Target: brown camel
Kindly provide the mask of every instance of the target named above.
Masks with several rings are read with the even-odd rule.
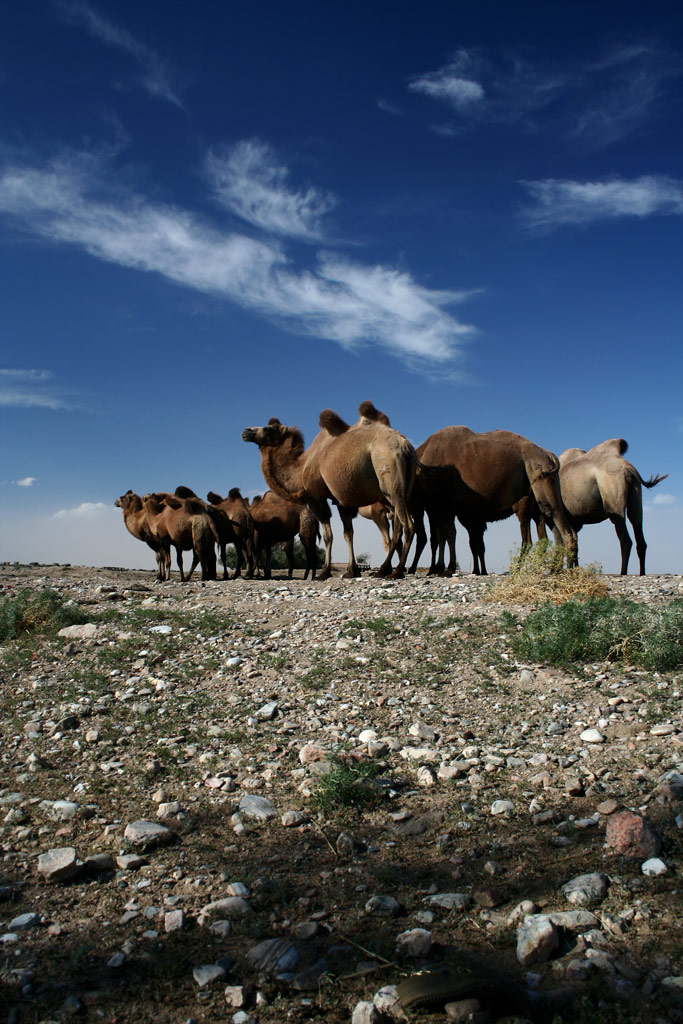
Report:
[[[251,579],[256,571],[255,540],[255,529],[254,522],[248,507],[240,492],[239,488],[232,488],[229,492],[227,497],[223,498],[215,492],[211,491],[207,494],[209,509],[213,508],[224,513],[228,520],[232,538],[227,542],[235,545],[236,559],[235,578],[241,576],[243,567],[246,572],[246,576]]]
[[[159,581],[164,581],[170,578],[170,545],[164,546],[152,533],[147,520],[147,513],[143,506],[140,496],[129,489],[125,494],[116,499],[115,506],[122,509],[125,526],[133,537],[146,543],[156,553],[157,567],[157,577]]]
[[[306,505],[298,504],[288,501],[269,490],[262,496],[255,496],[249,503],[249,510],[253,518],[256,534],[257,558],[263,569],[264,578],[271,579],[271,563],[272,549],[275,544],[281,543],[286,554],[288,565],[288,578],[292,579],[294,566],[294,539],[298,533],[306,554],[305,580],[311,572],[311,578],[315,580],[317,565],[317,548],[316,544],[319,534],[319,522]]]
[[[181,499],[169,494],[149,494],[142,497],[142,503],[147,513],[147,518],[151,532],[158,543],[175,547],[181,582],[189,581],[197,564],[201,562],[202,580],[216,580],[216,558],[215,545],[218,540],[216,529],[200,501],[191,498]],[[182,552],[193,550],[193,560],[188,576],[184,575]]]
[[[622,457],[629,447],[625,439],[609,439],[586,451],[576,448],[566,449],[560,456],[560,483],[562,498],[572,524],[577,532],[585,525],[598,523],[609,519],[615,527],[621,550],[621,575],[626,575],[633,544],[626,525],[626,517],[630,520],[634,532],[641,576],[645,575],[645,559],[647,546],[642,529],[642,487],[653,488],[669,475],[652,475],[648,480],[643,479],[633,465]],[[555,529],[552,517],[543,517],[536,505],[531,505],[518,511],[523,540],[525,532],[530,533],[530,519],[535,519],[540,537],[545,535],[545,519]]]
[[[452,574],[455,570],[455,515],[469,533],[474,574],[486,574],[484,536],[487,523],[507,518],[513,511],[513,506],[527,495],[533,494],[538,506],[552,516],[562,542],[567,550],[568,564],[576,564],[577,545],[576,532],[569,521],[561,499],[558,474],[559,462],[555,456],[522,436],[501,430],[478,434],[463,426],[450,426],[436,432],[417,450],[418,459],[427,469],[424,475],[425,491],[423,498],[432,529],[436,526],[440,548],[439,559],[431,570]],[[411,570],[415,570],[419,556],[426,540],[424,528],[418,528],[417,552]],[[450,548],[450,561],[447,570],[443,564],[443,549],[446,542]]]
[[[329,500],[337,503],[350,556],[345,577],[359,576],[353,548],[353,520],[359,507],[380,501],[392,508],[403,530],[405,547],[393,576],[402,576],[415,528],[407,506],[417,470],[417,460],[411,444],[397,431],[388,426],[384,414],[379,413],[370,402],[363,402],[359,408],[359,421],[350,427],[329,409],[321,413],[319,423],[321,429],[309,448],[304,450],[303,436],[297,428],[285,426],[273,417],[265,427],[246,428],[241,439],[258,444],[260,449],[262,470],[269,487],[286,500],[307,504],[321,522],[326,551],[321,579],[329,578],[331,571],[332,532],[330,524]],[[398,541],[396,530],[390,552],[379,571],[380,576],[391,573],[391,557]]]
[[[245,551],[249,577],[253,576],[253,525],[247,513],[234,520],[218,495],[214,495],[218,500],[208,504],[198,497],[194,491],[183,485],[176,487],[175,496],[182,499],[190,498],[199,503],[212,521],[216,530],[218,547],[223,568],[223,579],[227,580],[229,576],[227,564],[227,546],[233,543],[236,553],[236,566],[234,577],[240,576],[242,567],[245,563]]]

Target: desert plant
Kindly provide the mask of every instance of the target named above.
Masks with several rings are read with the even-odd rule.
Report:
[[[81,624],[87,621],[87,617],[79,607],[71,602],[65,602],[55,590],[47,589],[37,592],[26,589],[18,592],[15,598],[0,597],[0,642],[13,639],[30,633],[50,633],[69,625]]]
[[[512,554],[508,575],[491,585],[484,596],[487,601],[503,601],[518,604],[533,604],[543,602],[558,604],[570,600],[579,601],[607,597],[607,585],[601,577],[601,566],[593,564],[586,567],[566,568],[566,553],[564,548],[542,539],[530,549],[515,550]]]
[[[518,632],[512,634],[511,643],[516,653],[527,659],[565,666],[580,661],[624,661],[650,670],[665,671],[674,669],[683,664],[683,601],[676,600],[666,605],[652,607],[624,599],[595,599],[584,602],[570,601],[557,606],[548,604],[527,616]]]
[[[327,814],[334,810],[367,807],[380,801],[383,796],[382,791],[371,782],[380,774],[380,767],[374,762],[363,761],[339,754],[331,756],[331,770],[320,777],[312,795],[313,806]]]

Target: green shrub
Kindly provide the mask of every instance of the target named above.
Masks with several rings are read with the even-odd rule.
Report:
[[[321,776],[312,794],[312,804],[326,814],[336,809],[365,807],[378,803],[384,796],[383,791],[372,783],[381,770],[375,762],[361,761],[333,754],[331,761],[332,766],[329,772]]]
[[[56,591],[47,589],[37,592],[26,589],[18,592],[14,599],[6,597],[0,598],[0,643],[26,634],[53,632],[68,625],[84,623],[87,619],[82,610],[70,602],[64,602]]]
[[[598,599],[585,602],[570,601],[556,606],[546,604],[524,620],[521,631],[512,636],[512,648],[525,659],[559,665],[567,665],[580,661],[624,661],[650,670],[667,671],[683,665],[683,601],[679,600],[660,606],[648,606],[624,599]]]

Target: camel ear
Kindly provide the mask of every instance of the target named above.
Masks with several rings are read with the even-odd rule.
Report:
[[[330,434],[334,436],[338,436],[344,433],[349,429],[349,425],[337,414],[329,408],[322,411],[319,418],[319,427],[325,430]]]

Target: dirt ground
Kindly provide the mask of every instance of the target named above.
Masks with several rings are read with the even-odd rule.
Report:
[[[168,1022],[232,1020],[240,1008],[226,1000],[226,986],[243,989],[245,1021],[349,1023],[356,1003],[416,972],[446,964],[455,970],[494,969],[540,992],[566,988],[576,997],[564,1021],[683,1021],[683,938],[681,908],[681,801],[660,786],[666,772],[683,772],[682,673],[650,673],[620,663],[577,665],[569,671],[515,661],[499,604],[484,600],[492,579],[471,577],[309,582],[285,579],[157,584],[151,571],[7,564],[0,566],[0,598],[12,598],[23,589],[52,588],[97,624],[89,639],[36,634],[0,644],[1,745],[0,818],[0,1008],[11,1022],[65,1020]],[[608,896],[589,908],[598,920],[584,935],[563,929],[560,945],[548,959],[524,967],[518,961],[516,906],[530,900],[539,914],[573,909],[561,889],[568,880],[595,871],[609,876]],[[608,817],[626,808],[646,817],[661,837],[666,873],[648,878],[637,861],[613,855],[604,845]],[[611,592],[651,604],[683,596],[681,576],[607,578]],[[75,848],[77,873],[66,881],[49,881],[38,872],[39,856],[54,848]],[[296,963],[273,971],[253,961],[253,948],[274,937],[289,941],[298,955]],[[140,850],[124,833],[130,822],[157,821],[172,830],[167,844]],[[431,947],[424,957],[397,952],[397,937],[418,926],[431,933]],[[249,794],[267,798],[276,813],[263,822],[238,809]],[[355,795],[323,788],[331,773],[357,776]],[[211,902],[242,895],[225,913],[227,924],[212,930]],[[224,973],[201,988],[194,969],[217,963]],[[444,1021],[442,1009],[410,1011],[408,1019]],[[604,741],[592,744],[580,738],[587,728],[599,728]],[[39,916],[33,927],[10,926],[28,913]],[[284,823],[287,811],[303,811],[298,824]],[[461,897],[450,906],[433,898],[454,893]],[[511,802],[502,813],[491,812],[497,800]],[[140,853],[140,867],[119,859]]]

